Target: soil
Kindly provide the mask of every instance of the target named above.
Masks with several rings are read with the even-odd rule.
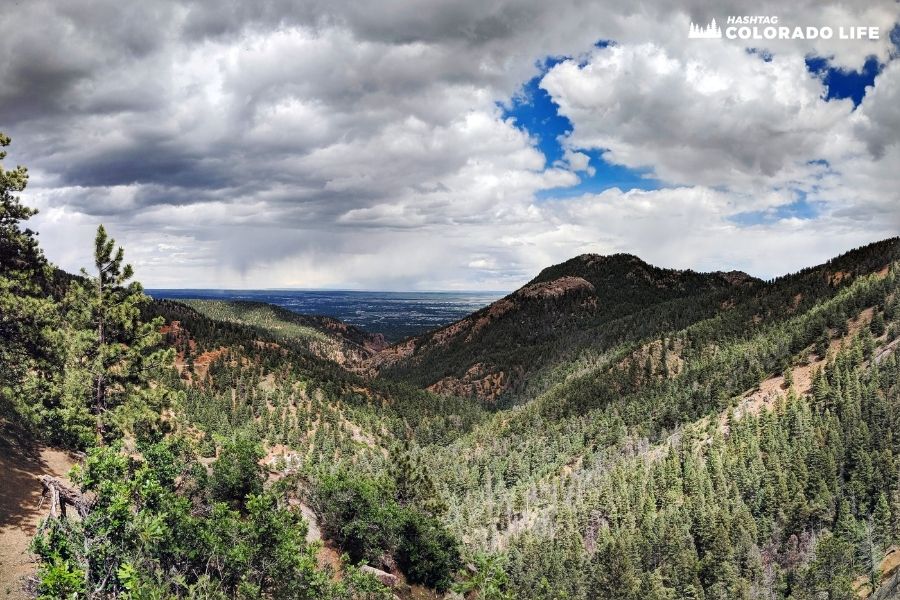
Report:
[[[41,521],[47,514],[47,504],[42,505],[42,487],[38,479],[39,475],[50,475],[67,481],[66,474],[77,462],[76,458],[64,451],[32,443],[22,434],[0,421],[0,598],[15,600],[25,599],[30,597],[24,590],[24,586],[35,571],[35,563],[29,551],[29,544]]]

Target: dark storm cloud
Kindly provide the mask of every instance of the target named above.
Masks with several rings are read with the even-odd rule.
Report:
[[[206,277],[208,282],[227,279],[230,268],[247,277],[256,268],[275,284],[379,279],[427,286],[422,273],[446,269],[448,281],[459,283],[484,274],[502,282],[610,236],[587,230],[573,203],[536,204],[535,192],[578,183],[568,165],[550,166],[535,148],[535,138],[504,117],[499,107],[539,72],[536,63],[551,55],[586,61],[597,39],[615,39],[623,49],[651,44],[656,51],[637,51],[632,66],[659,55],[683,65],[703,63],[685,38],[682,23],[726,10],[710,0],[668,3],[508,0],[462,0],[441,2],[283,1],[123,2],[116,0],[33,1],[17,3],[0,14],[0,128],[15,137],[13,158],[33,169],[31,193],[44,210],[40,223],[51,233],[51,251],[68,257],[99,218],[125,232],[153,277]],[[631,166],[643,163],[685,185],[736,186],[749,181],[769,194],[776,173],[807,177],[793,164],[821,146],[823,137],[843,142],[847,132],[790,114],[819,114],[817,87],[811,84],[788,103],[758,103],[733,119],[762,142],[753,149],[722,132],[717,136],[684,136],[675,124],[694,123],[699,114],[692,80],[678,81],[680,87],[650,86],[647,94],[621,70],[610,68],[610,98],[591,92],[598,83],[577,70],[546,85],[571,114],[576,130],[565,143],[573,149],[609,142],[618,161]],[[864,162],[856,172],[869,171],[859,184],[882,191],[895,142],[881,124],[894,120],[895,74],[885,68],[876,102],[861,105],[846,147],[862,144],[883,156],[882,162]],[[808,19],[821,11],[811,0],[785,10],[774,2],[758,9]],[[819,55],[835,54],[835,65],[864,60],[851,46],[815,49]],[[858,2],[839,8],[872,20],[890,9]],[[746,88],[763,98],[776,92],[763,72]],[[716,200],[704,205],[717,223],[734,204]],[[801,61],[808,48],[786,44],[775,51]],[[773,151],[767,121],[791,142]],[[634,239],[620,241],[639,250],[646,234],[635,230]],[[712,74],[727,67],[710,60],[706,66]],[[652,106],[658,122],[645,118]]]

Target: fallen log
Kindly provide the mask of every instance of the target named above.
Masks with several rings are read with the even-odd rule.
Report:
[[[58,518],[65,515],[66,505],[72,506],[81,518],[85,518],[89,512],[91,504],[80,491],[57,478],[47,475],[42,475],[38,477],[44,489],[44,494],[50,498],[50,516],[53,518]]]

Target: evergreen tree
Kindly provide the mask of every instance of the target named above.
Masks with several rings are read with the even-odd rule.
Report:
[[[785,388],[789,389],[793,386],[794,382],[793,377],[793,371],[791,367],[787,366],[783,372],[784,384],[783,384]]]
[[[635,560],[623,534],[608,540],[599,548],[591,560],[589,589],[593,590],[597,598],[602,598],[610,600],[638,600],[641,586],[638,571],[635,566]]]
[[[885,318],[883,313],[877,310],[874,315],[870,324],[870,328],[871,332],[875,337],[879,337],[885,334],[886,329]]]
[[[117,437],[118,431],[131,430],[136,433],[148,433],[166,427],[159,415],[163,408],[176,400],[178,396],[167,386],[158,384],[166,369],[173,368],[174,350],[160,348],[162,320],[141,321],[141,310],[150,302],[139,283],[129,281],[134,273],[132,267],[124,263],[124,250],[120,247],[114,251],[115,245],[101,224],[95,239],[95,276],[82,271],[83,280],[73,282],[64,302],[67,327],[65,342],[66,360],[62,390],[63,404],[76,411],[87,410],[92,418],[96,438],[102,442]],[[84,430],[77,433],[83,444],[87,442]],[[155,379],[158,385],[149,385]]]
[[[50,385],[59,368],[52,331],[58,324],[57,309],[46,288],[50,273],[50,268],[38,246],[36,233],[22,225],[38,211],[22,204],[17,194],[25,189],[28,178],[27,169],[20,166],[8,171],[0,164],[0,414],[16,413],[24,423],[39,427],[46,433],[52,431],[54,409]],[[10,138],[0,132],[0,149],[10,145]],[[7,156],[6,151],[0,150],[0,162]]]

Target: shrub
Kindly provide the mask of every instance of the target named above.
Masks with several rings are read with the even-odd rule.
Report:
[[[447,590],[452,582],[452,574],[460,568],[461,564],[457,541],[442,525],[438,520],[431,516],[414,510],[407,510],[401,527],[398,557],[398,563],[410,582],[423,584],[441,591]]]
[[[212,474],[210,480],[210,491],[214,499],[227,502],[234,506],[243,506],[247,495],[262,493],[265,476],[263,468],[259,464],[259,460],[265,455],[258,443],[244,436],[237,436],[226,443],[222,449],[218,459],[212,464]]]

